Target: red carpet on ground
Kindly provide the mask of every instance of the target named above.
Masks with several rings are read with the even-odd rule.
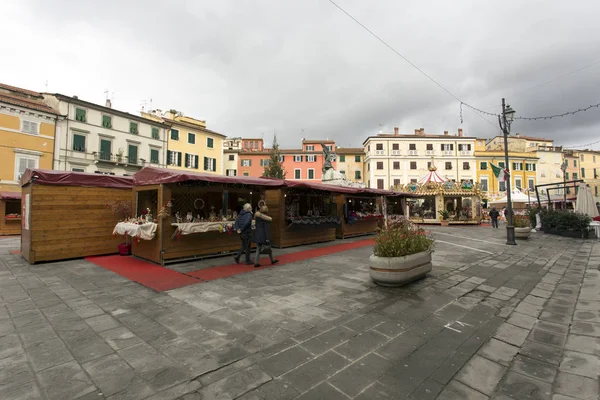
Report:
[[[159,292],[179,288],[201,282],[200,280],[177,272],[167,268],[153,264],[149,262],[131,257],[127,257],[116,255],[105,256],[85,257],[87,261],[114,272],[126,278]]]
[[[10,254],[14,255],[18,255],[20,254],[20,250],[12,250],[11,249]]]
[[[351,242],[291,253],[287,254],[283,254],[276,257],[279,261],[275,266],[288,264],[344,251],[374,245],[372,238],[358,241]],[[191,272],[188,274],[206,281],[214,280],[223,278],[238,274],[256,270],[252,265],[236,264],[226,265],[213,267]],[[261,257],[261,269],[272,266],[269,261],[268,257]]]

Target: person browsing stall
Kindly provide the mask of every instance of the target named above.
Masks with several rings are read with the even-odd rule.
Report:
[[[253,217],[252,212],[252,206],[248,203],[246,203],[237,218],[234,225],[235,231],[239,234],[241,242],[241,246],[237,254],[234,258],[235,262],[239,263],[242,255],[245,254],[245,261],[246,265],[253,265],[250,257],[251,249],[251,244],[252,222]]]
[[[273,258],[272,249],[270,244],[271,236],[270,228],[272,217],[268,216],[268,207],[265,205],[260,208],[260,211],[255,213],[255,222],[256,226],[255,233],[255,241],[257,245],[254,264],[254,267],[260,267],[260,254],[268,254],[271,264],[275,264],[279,261]]]

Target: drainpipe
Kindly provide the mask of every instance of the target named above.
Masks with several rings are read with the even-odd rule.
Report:
[[[69,136],[69,120],[68,116],[69,116],[71,102],[67,102],[68,106],[66,117],[67,122],[66,127],[66,134],[65,153],[65,171],[67,171],[68,150]]]

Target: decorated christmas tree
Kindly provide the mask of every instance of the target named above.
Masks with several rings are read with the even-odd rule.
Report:
[[[271,149],[270,154],[269,162],[265,165],[263,175],[265,177],[283,179],[285,178],[285,171],[282,166],[280,150],[277,141],[276,135],[274,135],[273,144]]]

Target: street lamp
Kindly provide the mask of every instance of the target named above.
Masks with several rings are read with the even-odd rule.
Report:
[[[513,219],[511,195],[511,176],[509,167],[508,144],[508,137],[510,133],[510,126],[514,119],[515,112],[509,105],[505,104],[505,100],[503,97],[502,102],[502,115],[498,115],[499,124],[504,136],[505,166],[506,170],[509,171],[508,176],[508,180],[506,181],[507,201],[507,240],[506,245],[516,245],[515,236],[515,229],[513,225]]]
[[[563,173],[563,188],[564,198],[563,209],[566,209],[567,193],[566,182],[566,178],[567,160],[565,159],[561,165],[561,167],[560,167]]]

